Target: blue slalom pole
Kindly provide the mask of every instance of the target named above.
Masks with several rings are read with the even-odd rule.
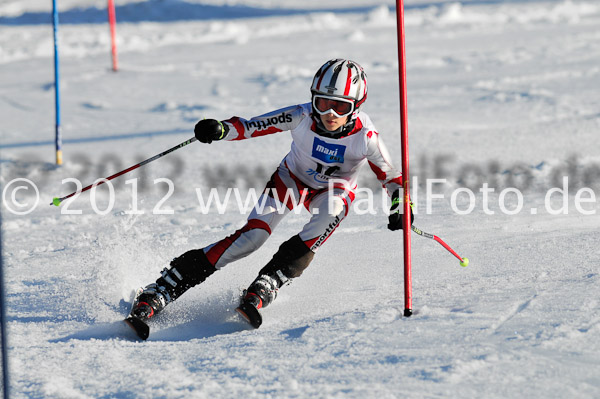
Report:
[[[56,165],[62,165],[62,140],[61,133],[60,110],[60,102],[59,65],[58,42],[58,27],[59,23],[57,6],[56,4],[56,0],[53,0],[53,24],[54,46],[54,61],[55,83],[55,135],[56,159]]]
[[[4,399],[9,399],[9,392],[8,351],[7,344],[5,301],[4,277],[4,273],[2,251],[2,233],[0,228],[0,340],[2,364],[2,373],[3,391]],[[0,215],[0,226],[2,222]]]

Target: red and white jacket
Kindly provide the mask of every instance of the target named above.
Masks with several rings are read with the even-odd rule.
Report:
[[[228,125],[229,132],[225,139],[229,141],[242,140],[290,130],[293,140],[290,151],[282,162],[294,175],[309,187],[316,189],[327,188],[331,179],[347,181],[347,189],[356,189],[359,170],[367,162],[390,196],[395,190],[402,188],[402,177],[400,172],[393,167],[387,150],[372,122],[366,113],[360,112],[357,117],[354,129],[346,135],[336,138],[316,134],[316,125],[311,116],[312,105],[308,103],[283,108],[248,120],[238,117],[233,117],[222,122]]]

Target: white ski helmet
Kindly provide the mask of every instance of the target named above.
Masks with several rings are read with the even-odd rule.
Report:
[[[367,95],[367,81],[366,74],[361,66],[357,63],[351,60],[341,59],[332,59],[327,62],[318,70],[313,79],[311,87],[313,111],[322,114],[333,111],[338,116],[352,115],[348,121],[348,125],[356,119],[362,105],[366,101]],[[331,109],[327,110],[323,109],[319,110],[315,103],[318,98],[337,100],[353,105],[349,111],[345,108],[340,108],[340,113],[335,109]]]

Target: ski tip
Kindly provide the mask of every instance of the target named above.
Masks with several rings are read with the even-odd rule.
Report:
[[[54,199],[53,197],[52,203],[49,205],[53,205],[58,207],[58,205],[59,207],[62,201],[59,199],[61,198],[55,197]]]
[[[148,325],[143,321],[135,317],[130,316],[124,320],[126,324],[130,326],[134,331],[135,333],[140,339],[146,341],[149,336],[150,330]]]
[[[258,311],[255,307],[249,304],[242,303],[240,306],[235,309],[252,327],[257,328],[261,327],[262,321],[262,317]]]

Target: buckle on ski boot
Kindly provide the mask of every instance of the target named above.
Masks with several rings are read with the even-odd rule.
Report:
[[[155,284],[151,284],[145,288],[136,300],[131,312],[131,316],[144,320],[149,319],[164,308],[170,300],[168,293],[163,289]]]
[[[154,310],[148,303],[144,302],[139,302],[136,306],[132,311],[132,316],[133,316],[140,319],[147,319],[151,318],[154,314]]]

